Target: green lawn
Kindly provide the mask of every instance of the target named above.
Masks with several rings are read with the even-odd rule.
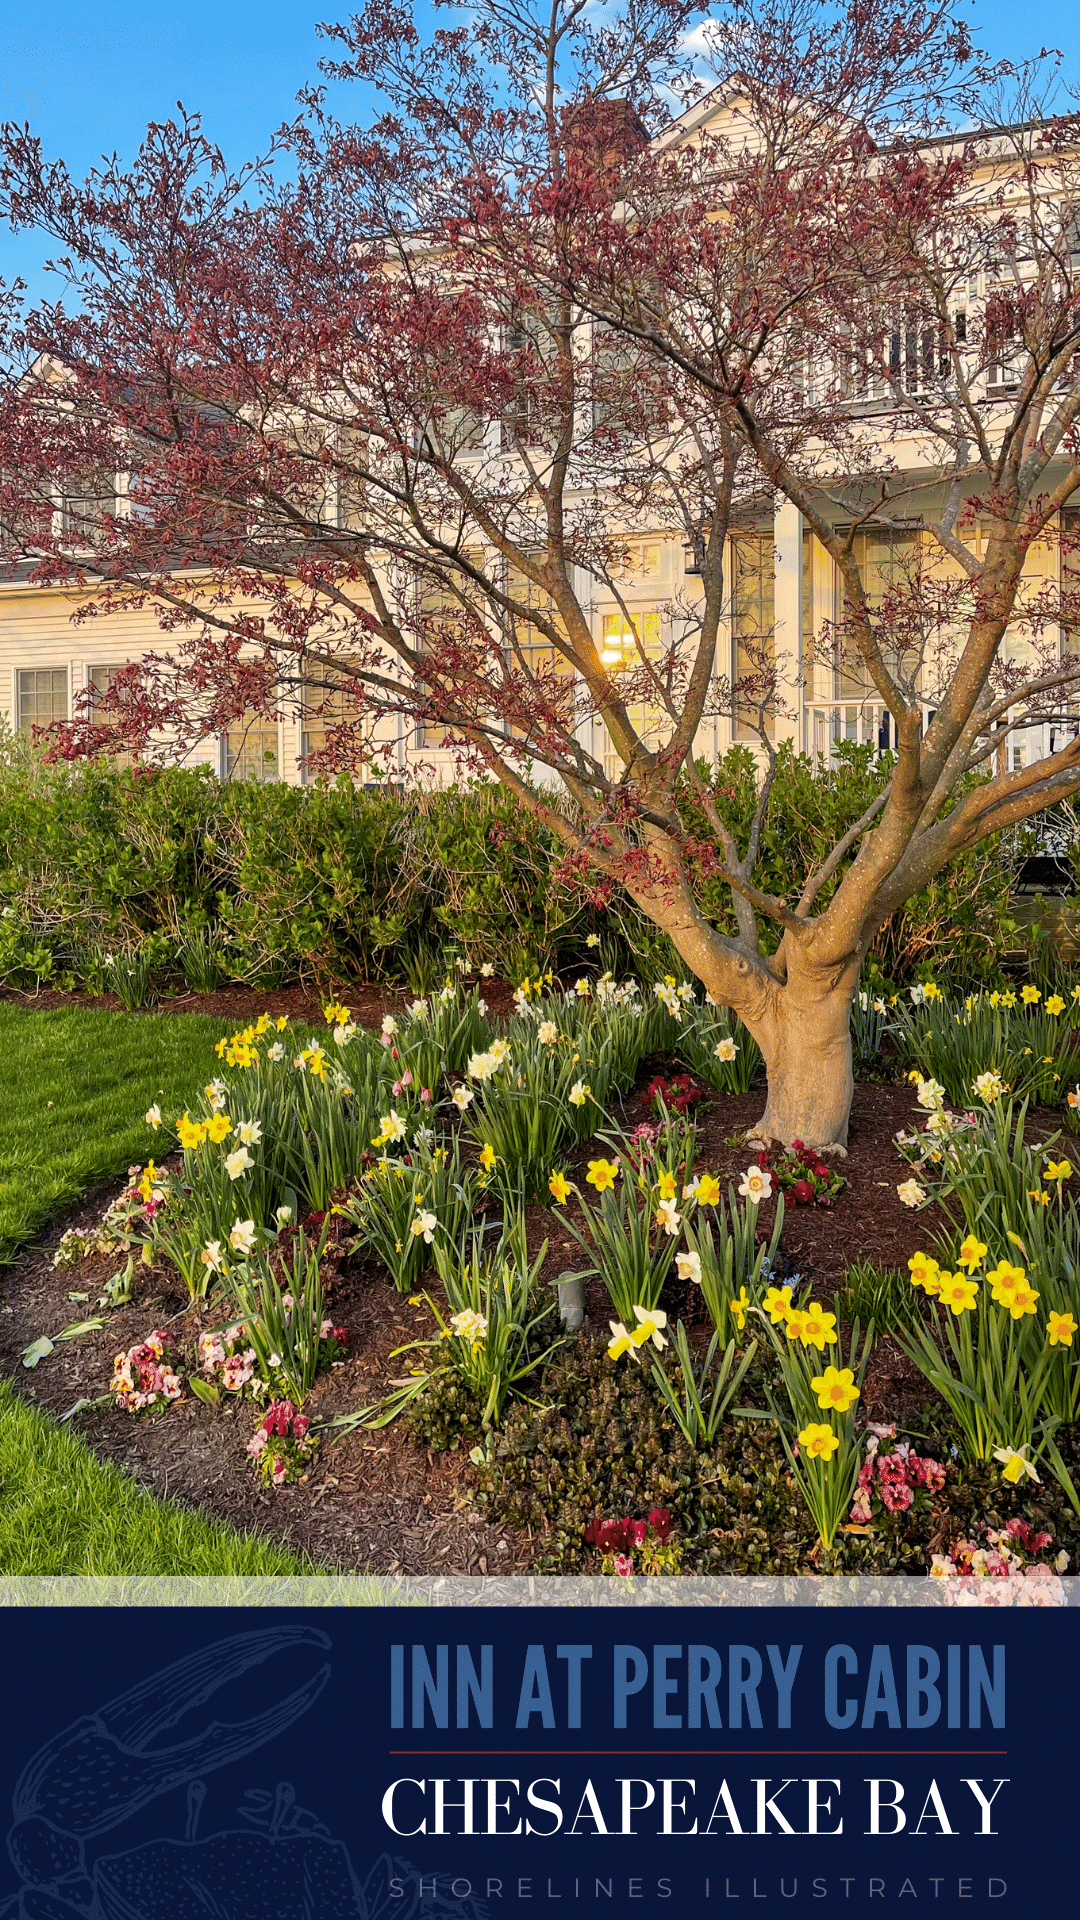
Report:
[[[187,1105],[217,1067],[212,1048],[230,1024],[194,1015],[130,1015],[74,1009],[35,1012],[0,1004],[0,1057],[3,1061],[3,1099],[0,1103],[0,1262],[45,1227],[52,1216],[95,1182],[151,1155],[156,1138],[142,1116],[156,1100],[167,1119]]]
[[[98,1460],[80,1440],[16,1397],[5,1380],[0,1383],[0,1575],[281,1575],[315,1571],[297,1562],[287,1551],[254,1536],[241,1536],[225,1525],[153,1497],[138,1488],[130,1476]]]
[[[149,1157],[156,1138],[142,1117],[155,1100],[170,1119],[213,1074],[213,1044],[231,1025],[199,1016],[129,1015],[67,1009],[35,1012],[0,1004],[0,1047],[4,1083],[0,1109],[0,1264],[43,1229],[54,1214],[98,1181]],[[146,1495],[128,1476],[101,1463],[81,1441],[21,1401],[0,1381],[0,1574],[258,1574],[307,1572],[285,1551]]]

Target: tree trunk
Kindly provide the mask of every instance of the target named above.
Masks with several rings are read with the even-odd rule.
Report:
[[[746,1020],[764,1056],[769,1081],[766,1110],[748,1137],[788,1145],[795,1139],[820,1153],[846,1154],[853,1081],[849,1008],[856,974],[837,979],[835,967],[827,973],[799,973],[770,993],[763,1013]]]

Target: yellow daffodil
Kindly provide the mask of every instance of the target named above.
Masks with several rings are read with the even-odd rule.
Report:
[[[918,1251],[908,1259],[908,1267],[913,1285],[920,1287],[932,1295],[936,1293],[940,1270],[938,1262],[931,1256],[921,1251]]]
[[[1040,1293],[1025,1284],[1014,1290],[1009,1297],[1001,1302],[1015,1321],[1027,1315],[1035,1314]]]
[[[205,1135],[207,1139],[215,1143],[220,1143],[226,1138],[232,1130],[232,1124],[228,1116],[223,1113],[216,1113],[205,1125]]]
[[[696,1196],[698,1204],[702,1206],[716,1206],[720,1203],[721,1192],[719,1180],[712,1174],[703,1174],[698,1179]]]
[[[855,1385],[852,1369],[839,1370],[830,1364],[820,1376],[814,1377],[811,1382],[812,1389],[817,1394],[819,1407],[825,1410],[833,1408],[845,1414],[860,1395],[860,1390]]]
[[[562,1173],[556,1172],[549,1177],[549,1191],[556,1203],[561,1206],[567,1202],[570,1189],[569,1184]]]
[[[932,981],[924,984],[924,996],[926,1000],[933,1001],[941,998],[942,996],[940,987]]]
[[[958,1317],[966,1311],[974,1309],[979,1286],[976,1280],[958,1273],[941,1273],[939,1280],[937,1298],[941,1304],[949,1309]]]
[[[808,1344],[808,1340],[804,1336],[806,1314],[803,1310],[792,1308],[788,1312],[785,1318],[785,1328],[786,1336],[790,1341],[801,1340],[804,1344]]]
[[[1077,1330],[1077,1322],[1071,1313],[1060,1313],[1052,1311],[1048,1314],[1047,1331],[1047,1339],[1050,1346],[1058,1345],[1071,1346],[1073,1337]]]
[[[496,1155],[491,1144],[485,1142],[480,1155],[480,1164],[486,1172],[492,1172],[496,1164]]]
[[[194,1149],[201,1145],[207,1136],[205,1123],[196,1123],[191,1120],[186,1110],[176,1124],[179,1143],[185,1151]]]
[[[1025,1005],[1032,1005],[1037,1004],[1041,997],[1041,991],[1036,987],[1032,985],[1025,985],[1021,991],[1021,999]]]
[[[958,1256],[958,1265],[966,1269],[969,1273],[982,1264],[988,1250],[987,1245],[983,1243],[973,1234],[968,1234],[961,1245]]]
[[[1066,1159],[1057,1162],[1049,1160],[1044,1170],[1044,1179],[1048,1182],[1064,1182],[1071,1178],[1073,1169],[1070,1162]]]
[[[1015,993],[1008,991],[1001,994],[1001,1004],[1003,1008],[1009,1009],[1014,1008],[1017,1002]]]
[[[834,1314],[825,1310],[816,1302],[811,1302],[803,1317],[804,1323],[800,1338],[804,1345],[812,1344],[820,1349],[835,1340],[836,1326],[836,1318]]]
[[[1027,1197],[1033,1200],[1037,1203],[1045,1207],[1050,1204],[1050,1194],[1045,1190],[1034,1189],[1028,1191]]]
[[[819,1458],[827,1463],[840,1444],[839,1438],[830,1426],[822,1423],[810,1423],[798,1433],[798,1444],[811,1459]]]
[[[597,1159],[588,1162],[587,1181],[600,1193],[614,1189],[619,1170],[618,1164],[604,1159]]]
[[[768,1314],[772,1324],[777,1325],[787,1320],[791,1309],[792,1288],[790,1286],[782,1288],[770,1287],[763,1298],[763,1310]]]
[[[729,1300],[729,1307],[733,1318],[740,1332],[744,1327],[746,1316],[750,1303],[745,1286],[743,1285],[738,1296]]]
[[[145,1201],[149,1201],[152,1196],[154,1187],[161,1177],[152,1160],[146,1164],[138,1189],[140,1197]]]
[[[660,1199],[665,1200],[673,1200],[676,1195],[676,1178],[673,1172],[665,1170],[660,1173],[657,1184],[657,1188]]]
[[[1003,1260],[993,1269],[987,1272],[986,1279],[991,1288],[992,1298],[999,1304],[1006,1304],[1014,1291],[1027,1285],[1026,1269]]]
[[[1063,998],[1059,994],[1054,994],[1049,997],[1045,1003],[1045,1010],[1049,1013],[1056,1016],[1063,1012],[1066,1004]]]

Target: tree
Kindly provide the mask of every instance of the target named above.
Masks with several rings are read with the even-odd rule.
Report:
[[[299,696],[322,724],[321,766],[379,765],[388,717],[452,742],[462,769],[491,773],[554,829],[583,885],[625,890],[666,933],[716,1001],[734,1008],[763,1048],[770,1082],[762,1135],[843,1148],[852,1093],[848,1012],[863,957],[880,924],[956,852],[1080,787],[1080,746],[1072,739],[1029,768],[1000,765],[1016,732],[1066,710],[1080,670],[1058,647],[1070,604],[1057,581],[1025,586],[1024,562],[1040,542],[1065,542],[1060,518],[1079,485],[1074,117],[993,112],[991,133],[950,132],[1009,77],[980,63],[950,6],[750,0],[718,12],[663,0],[592,10],[573,0],[483,0],[423,39],[407,9],[379,3],[330,34],[330,77],[377,83],[383,99],[366,127],[339,125],[318,89],[260,162],[234,176],[191,118],[152,130],[130,171],[113,163],[78,188],[23,129],[4,132],[0,193],[10,221],[58,241],[69,303],[6,317],[9,380],[0,404],[0,521],[43,580],[94,580],[79,618],[152,605],[170,642],[110,686],[107,729],[84,717],[58,735],[59,751],[150,750],[166,728],[175,749]],[[753,879],[776,763],[775,726],[806,667],[767,629],[749,639],[737,675],[716,672],[717,640],[730,598],[729,533],[780,500],[796,507],[842,583],[840,602],[815,640],[818,664],[866,684],[889,716],[896,760],[878,801],[782,899]],[[757,741],[762,779],[749,838],[738,843],[693,752],[705,720],[734,710]],[[625,583],[643,533],[684,539],[697,589],[672,588],[665,641],[635,622]],[[723,938],[698,905],[703,880],[730,887],[738,934]],[[106,503],[87,475],[131,472],[126,501]],[[605,640],[594,636],[590,602],[599,590],[621,611]],[[1028,664],[1004,658],[1021,626]],[[94,510],[60,516],[57,492]]]

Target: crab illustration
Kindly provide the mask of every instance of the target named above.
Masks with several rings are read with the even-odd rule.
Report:
[[[212,1719],[195,1736],[164,1747],[157,1744],[180,1721],[250,1669],[286,1653],[327,1654],[331,1644],[325,1632],[303,1625],[284,1625],[233,1635],[156,1672],[153,1699],[143,1684],[108,1701],[97,1713],[82,1717],[44,1744],[27,1764],[15,1788],[7,1852],[23,1887],[0,1908],[0,1920],[16,1913],[25,1920],[145,1920],[166,1909],[135,1886],[120,1864],[146,1852],[89,1860],[86,1847],[171,1790],[187,1784],[189,1797],[188,1840],[180,1845],[215,1847],[216,1840],[197,1842],[195,1828],[205,1788],[200,1777],[225,1766],[274,1739],[312,1706],[331,1674],[326,1660],[297,1688],[252,1717],[233,1723]],[[320,1911],[325,1920],[350,1920],[362,1910],[354,1904],[273,1906],[265,1901],[259,1910],[266,1920],[277,1914],[301,1920]],[[224,1905],[197,1908],[201,1920],[220,1914],[237,1920],[238,1911],[231,1890]],[[275,1844],[293,1836],[276,1828],[271,1834],[238,1836]],[[277,1828],[287,1827],[290,1800],[284,1795]],[[177,1916],[186,1911],[170,1894],[168,1911]],[[154,1842],[156,1852],[169,1843]]]

